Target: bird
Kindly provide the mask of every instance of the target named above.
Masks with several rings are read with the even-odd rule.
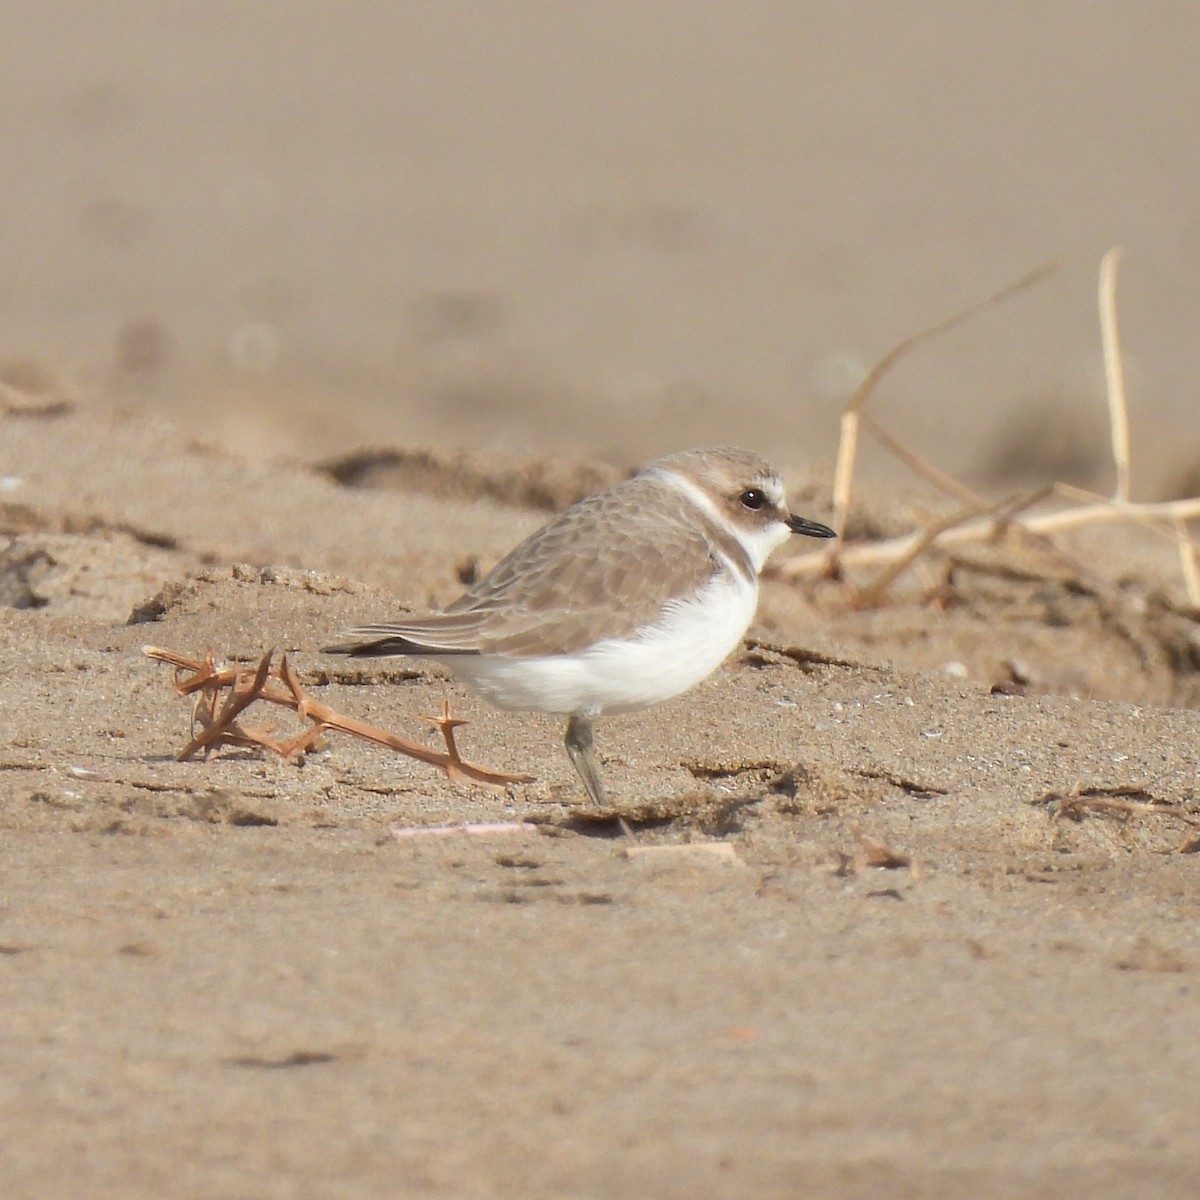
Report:
[[[498,708],[566,715],[565,748],[589,798],[598,806],[609,803],[594,749],[593,723],[601,716],[640,711],[682,694],[709,676],[741,642],[757,609],[759,575],[770,553],[793,535],[832,539],[835,530],[790,512],[778,472],[754,452],[724,447],[684,450],[654,460],[627,479],[569,506],[515,547],[496,566],[441,612],[349,629],[323,652],[357,657],[419,656],[437,662]]]

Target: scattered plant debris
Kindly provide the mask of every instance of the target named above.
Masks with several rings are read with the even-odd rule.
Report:
[[[840,537],[825,548],[785,560],[766,569],[769,574],[789,581],[821,575],[842,580],[855,607],[869,607],[883,603],[892,584],[918,560],[935,549],[948,552],[950,547],[989,542],[1047,550],[1049,535],[1076,526],[1123,520],[1134,521],[1177,544],[1187,610],[1200,610],[1200,549],[1186,522],[1200,520],[1200,496],[1161,502],[1135,502],[1131,499],[1130,430],[1117,326],[1116,279],[1121,250],[1114,247],[1101,260],[1098,294],[1103,357],[1106,377],[1111,450],[1115,471],[1115,490],[1110,498],[1061,482],[1049,483],[1026,495],[992,502],[931,464],[875,422],[864,410],[870,395],[887,372],[913,348],[953,328],[974,315],[1038,283],[1053,270],[1053,265],[1041,267],[999,292],[900,342],[873,367],[844,406],[833,487],[834,527]],[[955,502],[957,511],[905,536],[866,541],[847,539],[859,434],[866,431],[916,475]],[[877,576],[863,584],[852,583],[847,574],[852,568],[879,568]],[[1050,499],[1060,502],[1052,511],[1029,512]]]
[[[1087,816],[1101,816],[1125,822],[1137,816],[1163,816],[1180,822],[1194,829],[1200,829],[1200,820],[1177,805],[1158,799],[1143,788],[1133,786],[1109,788],[1085,788],[1081,785],[1077,785],[1067,793],[1049,792],[1030,802],[1034,805],[1046,808],[1052,820],[1065,819],[1081,823]],[[1200,835],[1190,835],[1176,848],[1175,853],[1192,853],[1200,844]]]
[[[453,783],[472,782],[494,787],[532,780],[530,776],[497,772],[465,761],[458,751],[454,730],[465,722],[454,717],[448,702],[443,702],[441,716],[424,718],[437,726],[447,746],[444,753],[338,713],[307,694],[285,654],[275,668],[271,667],[274,651],[266,651],[256,668],[218,668],[210,649],[201,660],[158,647],[144,646],[145,656],[174,666],[174,690],[181,696],[195,695],[193,729],[199,728],[176,758],[183,762],[203,750],[207,755],[223,746],[258,746],[292,762],[299,761],[325,731],[340,731],[440,768]],[[274,737],[275,726],[247,726],[239,720],[241,713],[259,701],[293,709],[301,720],[312,723],[285,741]]]
[[[895,850],[885,843],[867,834],[861,830],[857,830],[855,835],[861,848],[860,860],[863,866],[889,870],[909,867],[911,863],[910,857]]]

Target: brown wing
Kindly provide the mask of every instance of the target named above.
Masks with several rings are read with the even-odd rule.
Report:
[[[350,640],[323,647],[323,652],[363,657],[445,654],[480,654],[479,633],[484,618],[478,614],[463,614],[461,619],[443,615],[438,615],[359,627],[346,630],[342,636]]]
[[[483,618],[478,634],[481,651],[514,655],[534,655],[575,651],[597,639],[625,635],[649,623],[662,611],[663,596],[699,588],[714,570],[707,538],[695,523],[695,513],[686,498],[650,481],[636,478],[575,504],[519,545],[486,576],[447,610],[447,619]]]
[[[513,549],[499,564],[441,615],[371,626],[348,633],[364,641],[331,648],[347,654],[493,653],[516,656],[536,656],[577,651],[597,639],[628,634],[652,621],[663,609],[663,596],[699,588],[715,570],[708,539],[696,523],[696,512],[685,497],[650,481],[635,478],[570,507]]]

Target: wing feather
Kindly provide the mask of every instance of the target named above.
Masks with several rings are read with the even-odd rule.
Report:
[[[346,632],[349,641],[327,648],[332,652],[365,656],[403,654],[431,655],[488,654],[522,657],[576,652],[601,639],[628,635],[652,622],[662,612],[666,597],[697,590],[719,568],[711,543],[688,498],[649,480],[635,478],[568,508],[521,543],[442,614],[366,626]]]

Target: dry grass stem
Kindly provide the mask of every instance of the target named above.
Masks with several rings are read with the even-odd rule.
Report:
[[[966,507],[982,511],[989,507],[989,502],[964,484],[929,463],[910,448],[885,430],[867,414],[863,413],[861,417],[861,426],[915,474],[924,479],[937,489],[950,496]]]
[[[913,547],[920,543],[923,551],[931,546],[988,541],[997,536],[999,526],[1009,525],[1022,533],[1044,535],[1083,525],[1122,520],[1200,520],[1200,498],[1165,502],[1121,505],[1107,499],[1093,505],[1024,517],[1019,520],[984,517],[962,523],[960,517],[951,518],[947,527],[931,540],[924,531],[869,543],[851,544],[842,551],[838,561],[845,567],[862,567],[891,563],[900,558],[910,558]],[[825,573],[828,561],[822,551],[786,560],[769,572],[776,578],[795,579]],[[1037,493],[1044,498],[1046,488]],[[1050,485],[1056,493],[1057,485]]]
[[[1130,431],[1125,388],[1123,364],[1118,335],[1116,292],[1117,275],[1122,252],[1121,247],[1113,247],[1101,259],[1098,291],[1102,348],[1109,409],[1111,445],[1116,475],[1116,482],[1113,499],[1123,503],[1129,503],[1131,478]]]
[[[1043,537],[1088,524],[1130,520],[1143,523],[1177,543],[1188,603],[1200,608],[1200,550],[1185,523],[1200,519],[1200,496],[1151,504],[1130,501],[1131,473],[1130,430],[1117,325],[1116,283],[1120,249],[1113,249],[1101,261],[1099,290],[1101,330],[1107,387],[1110,436],[1117,481],[1112,499],[1063,483],[1050,484],[1012,505],[991,505],[964,484],[936,468],[864,414],[865,403],[882,376],[910,349],[1043,279],[1053,267],[1043,266],[992,296],[899,343],[874,366],[844,407],[833,489],[834,526],[842,537],[828,548],[789,559],[767,570],[776,578],[789,579],[844,573],[846,569],[884,567],[875,579],[851,591],[854,604],[878,604],[896,579],[933,548],[995,539],[1005,533]],[[939,521],[926,530],[868,543],[845,542],[844,537],[853,490],[859,431],[868,432],[912,472],[969,510]],[[1055,496],[1071,506],[1023,516],[1031,507]]]
[[[941,537],[955,527],[967,523],[979,514],[977,509],[948,517],[934,524],[915,536],[909,549],[903,554],[891,560],[888,566],[867,586],[857,590],[851,598],[855,607],[866,608],[876,605],[895,579],[912,565],[918,557]]]
[[[996,293],[964,309],[944,320],[903,340],[874,365],[844,406],[833,488],[834,527],[840,538],[844,535],[851,500],[861,414],[869,397],[882,377],[913,348],[945,333],[984,310],[1034,285],[1056,268],[1056,264],[1046,264]],[[831,564],[840,557],[839,542],[834,542],[822,557]]]
[[[531,776],[500,773],[465,761],[458,751],[453,730],[464,722],[454,717],[447,702],[443,702],[441,716],[429,719],[440,729],[448,750],[441,752],[339,713],[309,695],[285,655],[272,670],[273,651],[266,652],[254,670],[239,668],[217,669],[211,650],[201,660],[155,646],[144,646],[145,656],[174,666],[174,688],[178,695],[196,695],[192,727],[200,727],[177,757],[182,762],[202,751],[209,753],[227,745],[260,747],[293,762],[303,756],[323,733],[329,730],[343,732],[437,767],[453,782],[472,782],[494,787],[531,780]],[[242,713],[257,701],[293,709],[301,720],[312,723],[287,741],[273,738],[274,727],[247,726],[238,719]]]

